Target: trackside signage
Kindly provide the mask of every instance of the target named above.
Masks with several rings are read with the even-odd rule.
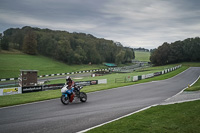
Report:
[[[94,85],[98,84],[98,80],[93,80],[91,81],[83,81],[75,82],[76,85],[88,86],[89,85]]]
[[[33,86],[31,87],[22,87],[22,93],[34,92],[41,91],[42,91],[42,86]]]
[[[42,86],[42,90],[49,90],[60,89],[66,84],[63,83],[61,84],[54,84],[46,85]]]
[[[0,96],[7,95],[18,94],[22,93],[21,87],[13,87],[9,88],[6,88],[0,89]]]
[[[76,85],[86,86],[90,85],[90,81],[78,81],[80,82],[75,82]]]
[[[94,85],[98,84],[98,80],[92,80],[94,81],[90,81],[90,85]]]

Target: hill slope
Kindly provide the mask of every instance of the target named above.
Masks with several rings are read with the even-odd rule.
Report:
[[[135,60],[144,61],[150,62],[150,52],[144,52],[138,51],[134,51],[135,53]]]
[[[0,53],[0,78],[9,78],[18,77],[20,73],[19,69],[20,70],[24,70],[22,69],[29,70],[39,70],[38,75],[53,74],[60,73],[64,73],[68,72],[85,70],[101,68],[105,68],[105,66],[101,65],[68,65],[64,63],[60,62],[54,60],[40,55],[34,56],[23,54],[18,53],[12,54],[10,54]]]

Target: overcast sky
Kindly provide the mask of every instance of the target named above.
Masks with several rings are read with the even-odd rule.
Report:
[[[24,26],[29,26],[43,28],[48,28],[54,30],[64,30],[70,32],[81,32],[94,35],[99,38],[103,38],[115,41],[120,42],[125,46],[129,46],[135,48],[142,47],[150,49],[156,48],[166,42],[170,43],[179,40],[183,40],[187,38],[200,36],[200,0],[0,0],[0,32],[2,32],[9,28],[21,28]]]

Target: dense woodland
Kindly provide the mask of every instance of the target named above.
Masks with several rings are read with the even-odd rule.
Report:
[[[70,33],[66,31],[55,31],[48,29],[44,29],[29,27],[28,26],[21,28],[12,28],[8,29],[1,34],[0,33],[1,45],[1,49],[8,50],[11,48],[20,50],[27,54],[34,55],[38,54],[42,55],[62,61],[69,64],[89,64],[87,63],[98,64],[104,62],[116,63],[118,64],[130,62],[135,58],[134,52],[132,48],[127,47],[123,47],[120,43],[116,43],[110,40],[106,40],[102,38],[97,38],[92,35],[83,33]]]
[[[152,51],[150,59],[153,64],[158,65],[163,65],[172,63],[187,62],[193,61],[196,62],[200,61],[200,38],[198,37],[194,38],[189,38],[182,41],[177,41],[170,44],[165,42],[166,43],[164,43],[156,49]]]

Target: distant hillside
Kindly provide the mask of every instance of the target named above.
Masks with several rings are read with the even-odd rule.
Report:
[[[111,40],[101,39],[103,38],[97,38],[90,34],[80,33],[70,33],[66,31],[56,31],[48,29],[33,28],[33,27],[26,26],[22,28],[10,28],[3,32],[5,34],[1,40],[1,47],[3,50],[7,50],[11,48],[19,50],[31,55],[37,55],[37,54],[46,56],[66,63],[71,64],[102,64],[103,62],[107,62],[114,63],[118,64],[131,62],[134,57],[134,52],[132,48],[124,47],[119,43],[116,43]]]
[[[36,55],[31,55],[23,54],[18,52],[13,54],[9,53],[1,52],[0,55],[0,64],[1,62],[0,69],[0,78],[11,78],[18,77],[20,73],[20,70],[26,69],[25,70],[29,69],[34,70],[39,70],[38,75],[52,74],[63,73],[71,72],[76,71],[80,71],[94,69],[105,68],[105,66],[103,65],[68,65],[62,62],[57,61],[49,58],[47,57]]]
[[[141,61],[145,61],[150,62],[150,52],[149,52],[135,51],[135,60]]]

